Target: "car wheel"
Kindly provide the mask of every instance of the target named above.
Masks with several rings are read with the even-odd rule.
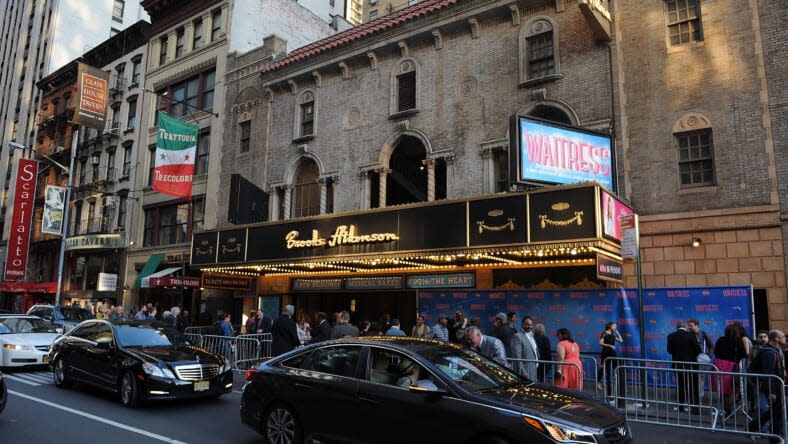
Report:
[[[299,425],[296,417],[291,409],[283,405],[275,405],[268,410],[263,421],[263,434],[266,440],[270,444],[299,444],[302,440]]]
[[[71,386],[71,382],[70,378],[66,375],[66,366],[62,357],[55,361],[53,371],[53,380],[55,385],[59,388],[68,388]]]
[[[120,393],[121,401],[124,406],[129,408],[136,407],[139,403],[139,385],[133,372],[128,370],[122,377],[120,388]]]

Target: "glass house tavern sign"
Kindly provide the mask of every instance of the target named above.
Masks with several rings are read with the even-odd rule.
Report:
[[[344,245],[362,244],[395,241],[399,240],[399,236],[394,233],[377,233],[363,234],[357,233],[357,229],[355,225],[340,225],[335,230],[333,234],[328,238],[321,237],[319,231],[314,228],[311,232],[311,238],[307,239],[300,239],[300,232],[296,230],[291,231],[286,234],[285,239],[288,250],[302,248],[333,247]]]

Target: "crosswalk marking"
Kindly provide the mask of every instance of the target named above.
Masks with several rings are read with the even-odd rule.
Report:
[[[53,384],[53,377],[51,372],[45,371],[39,371],[41,372],[23,373],[4,374],[5,378],[26,384],[32,386],[48,385]]]

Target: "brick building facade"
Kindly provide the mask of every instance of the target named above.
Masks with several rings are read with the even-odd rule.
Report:
[[[787,13],[785,3],[756,1],[696,1],[682,2],[653,0],[645,2],[613,2],[615,33],[616,133],[620,157],[619,170],[620,190],[641,216],[642,278],[646,287],[752,284],[755,291],[756,315],[759,328],[786,328],[785,220],[786,176],[786,129],[779,123],[785,112],[785,31],[773,18]],[[625,286],[636,286],[635,266],[628,265]]]

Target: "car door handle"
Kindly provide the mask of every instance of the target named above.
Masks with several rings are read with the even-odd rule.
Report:
[[[312,386],[307,384],[301,383],[296,383],[298,382],[294,383],[294,386],[300,388],[308,389],[312,389]]]

